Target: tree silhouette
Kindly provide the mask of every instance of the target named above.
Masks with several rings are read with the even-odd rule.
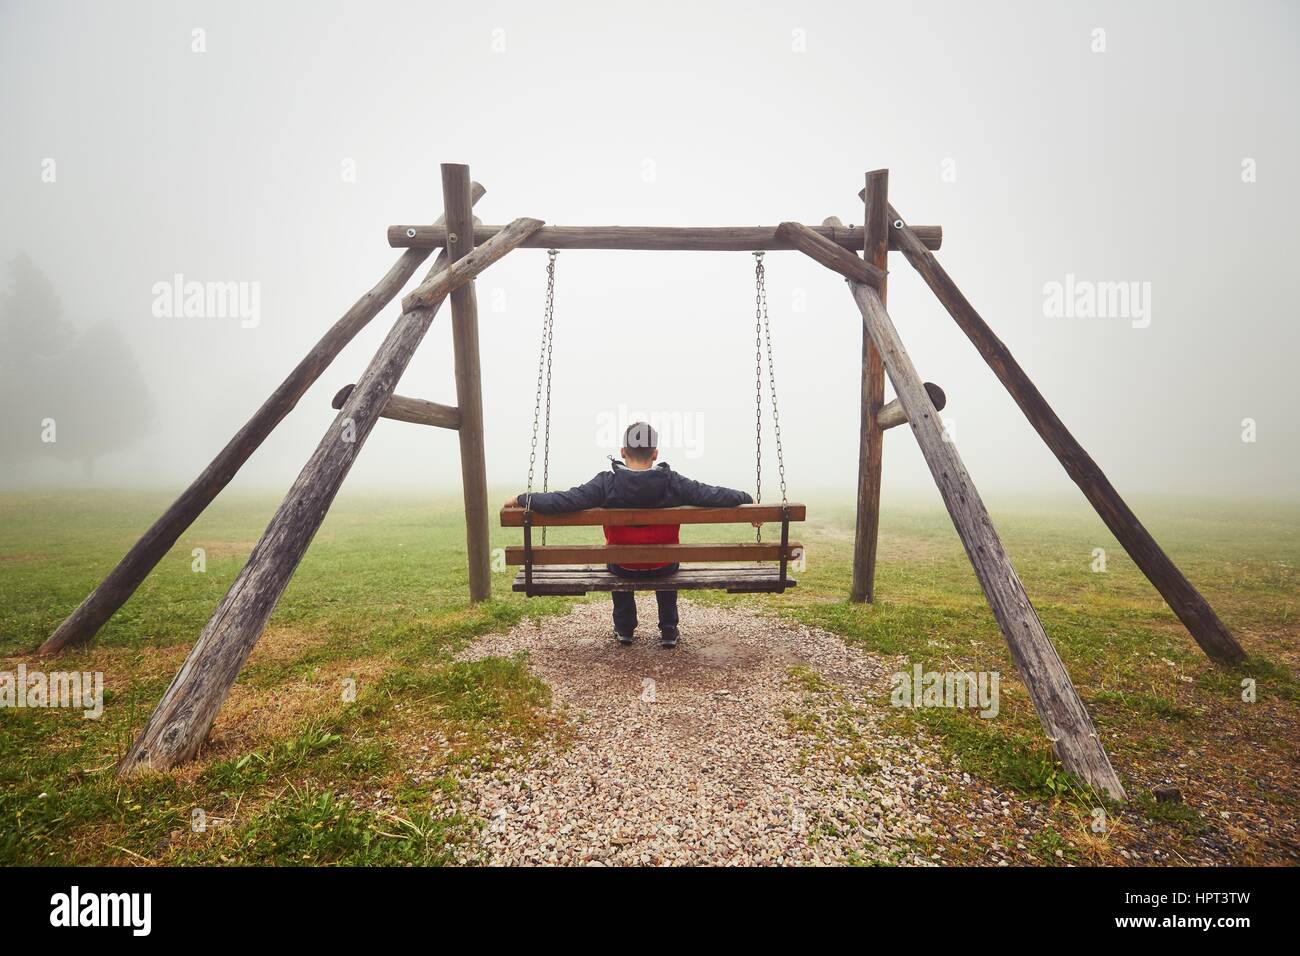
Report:
[[[51,283],[24,254],[10,262],[10,286],[0,297],[0,463],[11,466],[46,457],[80,462],[85,476],[90,478],[96,458],[127,447],[151,430],[154,408],[137,363],[117,325],[101,320],[79,336],[65,315]],[[42,441],[46,420],[53,420],[55,442]]]

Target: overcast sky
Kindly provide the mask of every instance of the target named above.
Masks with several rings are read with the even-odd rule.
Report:
[[[430,222],[441,212],[439,162],[464,162],[489,191],[475,212],[489,223],[530,215],[554,224],[758,225],[835,216],[860,225],[864,172],[889,167],[891,201],[910,222],[943,225],[941,261],[1122,492],[1293,496],[1300,458],[1293,372],[1300,350],[1295,294],[1300,154],[1300,7],[1293,3],[759,3],[40,2],[0,1],[0,261],[25,253],[49,278],[78,329],[111,319],[134,353],[156,408],[151,434],[97,466],[97,482],[178,488],[194,476],[317,339],[398,257],[384,236],[389,223]],[[668,424],[663,457],[695,478],[753,488],[754,260],[748,253],[564,252],[558,260],[552,485],[583,481],[602,466],[617,421],[639,411]],[[794,251],[766,257],[778,390],[791,497],[853,492],[857,454],[860,317],[842,281]],[[978,486],[991,495],[1069,493],[1070,481],[918,276],[893,255],[888,308],[922,376],[945,387],[956,444]],[[496,487],[524,484],[545,281],[545,251],[518,250],[478,280],[489,478]],[[392,306],[352,343],[247,466],[236,487],[287,487],[333,418],[329,396],[359,375],[398,313]],[[381,421],[348,485],[456,488],[460,474],[454,433]],[[157,285],[237,281],[257,293],[257,315],[159,316]],[[401,383],[402,394],[455,404],[448,310],[443,310]],[[885,495],[933,492],[911,434],[900,428],[885,444]],[[64,482],[81,476],[68,461],[50,459],[5,476],[7,484]],[[1120,315],[1086,315],[1088,289],[1129,282],[1133,294]],[[22,406],[36,433],[45,410]]]

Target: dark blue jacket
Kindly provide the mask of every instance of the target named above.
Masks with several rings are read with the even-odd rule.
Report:
[[[729,507],[752,503],[752,497],[746,492],[697,482],[671,470],[667,463],[661,463],[651,469],[641,470],[628,469],[621,461],[612,461],[610,470],[598,474],[588,482],[565,491],[532,494],[531,508],[541,514],[558,514],[594,508],[664,508],[680,506]],[[527,495],[521,494],[516,497],[519,505],[524,505]]]

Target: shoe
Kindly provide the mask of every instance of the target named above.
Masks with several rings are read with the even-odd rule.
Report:
[[[660,643],[661,647],[668,649],[674,648],[677,646],[679,638],[679,630],[675,627],[661,629],[661,634]]]
[[[634,633],[623,634],[615,629],[614,635],[621,646],[629,646],[633,644],[634,640]]]

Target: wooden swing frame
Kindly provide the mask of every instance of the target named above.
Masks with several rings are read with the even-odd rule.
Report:
[[[194,757],[366,438],[380,416],[453,429],[458,434],[465,501],[470,600],[490,596],[490,558],[475,276],[514,248],[760,251],[797,249],[846,278],[863,323],[857,507],[851,601],[873,600],[883,433],[905,419],[918,441],[1054,751],[1065,768],[1111,799],[1125,796],[1089,716],[1026,594],[953,443],[945,437],[938,414],[942,392],[919,377],[885,308],[888,252],[900,251],[949,312],[1119,541],[1210,658],[1236,664],[1246,654],[1203,597],[1165,554],[935,258],[943,233],[938,226],[909,226],[888,201],[886,169],[866,174],[863,227],[845,227],[833,216],[816,228],[790,221],[775,227],[545,227],[539,219],[518,219],[505,226],[480,225],[471,210],[483,192],[462,164],[441,166],[444,214],[436,225],[390,227],[389,244],[404,250],[394,267],[330,329],[208,466],[38,650],[46,656],[86,643],[125,601],[347,344],[391,301],[434,247],[442,249],[424,280],[402,303],[402,313],[360,380],[336,396],[337,415],[117,770],[167,769]],[[457,404],[454,408],[393,395],[395,386],[445,298],[451,298]],[[547,549],[531,546],[532,524],[609,523],[610,515],[532,517],[524,523],[524,590],[533,586]],[[773,590],[784,589],[793,506],[782,517],[781,569]],[[882,395],[886,375],[898,396],[887,406]]]

